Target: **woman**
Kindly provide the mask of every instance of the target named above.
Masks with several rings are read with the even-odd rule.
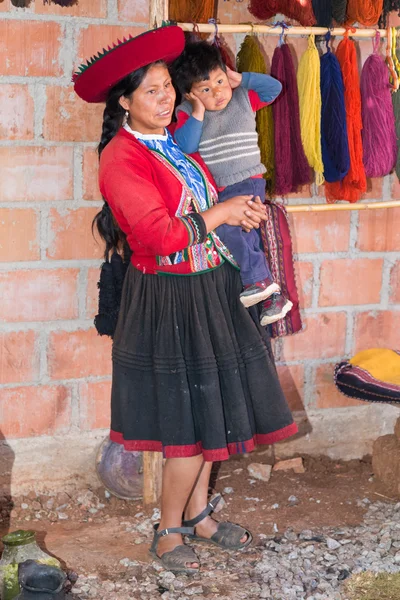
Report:
[[[297,430],[280,387],[269,345],[263,338],[264,333],[239,301],[241,286],[238,269],[231,254],[214,233],[215,228],[224,223],[250,230],[266,218],[262,202],[249,196],[236,197],[216,205],[216,193],[210,176],[199,159],[193,160],[181,152],[166,129],[172,118],[175,96],[167,65],[182,52],[184,45],[183,31],[175,25],[147,32],[123,43],[81,68],[75,79],[75,90],[85,101],[93,102],[106,101],[100,146],[100,189],[107,203],[96,219],[99,230],[107,241],[117,245],[118,230],[111,230],[110,210],[133,253],[124,284],[121,307],[113,343],[113,368],[111,438],[129,450],[162,451],[166,460],[163,473],[161,521],[155,528],[151,551],[169,571],[189,573],[198,572],[199,564],[194,551],[182,542],[182,534],[188,534],[195,540],[209,540],[226,550],[247,547],[252,538],[251,533],[232,523],[218,523],[209,516],[216,505],[207,504],[208,483],[213,460],[226,460],[231,453],[251,451],[256,443],[270,444],[294,434]]]

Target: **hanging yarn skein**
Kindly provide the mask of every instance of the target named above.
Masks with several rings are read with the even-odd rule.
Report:
[[[315,171],[317,185],[322,185],[324,180],[323,173],[322,151],[321,144],[321,101],[320,78],[320,60],[318,51],[315,45],[315,35],[310,35],[308,39],[308,48],[303,54],[300,60],[297,73],[297,77],[299,100],[300,117],[301,137],[305,154],[309,164]]]
[[[396,164],[397,156],[397,146],[394,115],[389,82],[389,74],[383,58],[378,55],[379,39],[381,39],[378,31],[373,44],[373,53],[366,60],[361,73],[361,93],[363,129],[362,133],[363,145],[363,160],[367,177],[382,177],[390,173]]]
[[[342,24],[345,23],[347,14],[347,0],[331,0],[332,4],[332,14],[333,18],[338,24]]]
[[[324,167],[324,177],[327,182],[333,182],[342,180],[348,172],[350,165],[344,97],[344,89],[342,76],[339,63],[329,46],[330,32],[325,35],[327,52],[321,56],[320,62],[321,66],[321,99],[322,103],[321,116],[321,133],[322,155]]]
[[[209,24],[214,24],[215,28],[215,33],[212,41],[212,45],[216,47],[219,51],[223,61],[225,65],[227,65],[231,70],[235,70],[234,61],[229,53],[229,49],[226,45],[224,40],[219,36],[218,29],[218,25],[216,19],[209,19]]]
[[[256,112],[256,123],[258,135],[258,142],[261,154],[261,161],[266,168],[266,172],[263,176],[266,181],[266,190],[269,195],[273,195],[275,176],[274,147],[274,126],[272,112],[272,106],[267,106]],[[253,35],[247,35],[244,40],[237,55],[237,68],[239,72],[247,72],[266,73],[266,65],[258,39]]]
[[[356,50],[354,42],[348,38],[348,31],[345,37],[339,44],[336,52],[336,56],[341,68],[344,86],[344,94],[350,163],[350,167],[348,173],[341,181],[333,183],[326,183],[325,190],[328,203],[338,200],[346,200],[352,203],[357,201],[366,190],[367,186],[365,171],[363,163],[361,102],[360,86]]]
[[[332,24],[332,0],[312,0],[312,6],[316,21],[317,26],[330,28]]]
[[[275,155],[275,195],[284,195],[297,191],[300,186],[310,183],[310,170],[301,141],[299,106],[299,102],[295,70],[289,46],[284,43],[276,48],[273,55],[271,67],[271,75],[280,81],[282,85],[282,91],[272,106],[275,131],[274,141]]]
[[[400,179],[400,90],[398,90],[392,94],[392,101],[394,113],[396,134],[397,138],[397,159],[395,169],[397,177]],[[400,49],[396,49],[396,55],[398,60],[400,60]]]
[[[368,27],[372,26],[377,24],[381,15],[383,6],[383,0],[348,0],[347,11],[347,17],[348,23],[352,25],[356,22]]]
[[[395,120],[395,124],[397,139],[397,159],[395,167],[396,175],[400,181],[400,90],[398,90],[392,94],[392,100]]]
[[[282,13],[287,17],[295,20],[304,26],[311,26],[316,24],[316,20],[312,6],[312,0],[289,0],[250,0],[248,8],[249,12],[258,19],[265,20],[269,19],[278,13]]]
[[[181,22],[208,23],[208,21],[216,16],[216,4],[215,0],[169,0],[169,19],[172,21]]]

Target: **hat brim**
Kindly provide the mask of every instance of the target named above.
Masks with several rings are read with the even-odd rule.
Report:
[[[97,56],[88,61],[74,77],[74,88],[79,97],[90,103],[97,103],[105,101],[111,88],[128,74],[142,67],[157,61],[162,60],[168,64],[174,60],[182,53],[185,43],[185,39],[183,31],[179,26],[171,25],[148,31],[142,34],[119,43],[109,50],[105,50]]]

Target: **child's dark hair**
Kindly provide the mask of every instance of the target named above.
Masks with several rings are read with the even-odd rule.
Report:
[[[176,60],[173,64],[172,68],[173,80],[182,95],[190,92],[193,84],[209,79],[210,73],[220,67],[226,73],[226,66],[218,49],[204,40],[199,42],[191,42],[187,43],[183,52]]]
[[[162,61],[157,61],[141,68],[133,72],[117,83],[109,92],[103,115],[102,135],[98,148],[99,157],[106,146],[116,134],[122,125],[125,117],[125,111],[119,101],[121,97],[125,97],[129,98],[142,82],[149,68],[155,64],[166,64]],[[118,226],[113,216],[106,199],[104,197],[104,204],[101,211],[94,218],[92,224],[92,231],[96,227],[101,238],[106,244],[104,256],[107,261],[111,253],[122,248],[127,251],[126,236]]]

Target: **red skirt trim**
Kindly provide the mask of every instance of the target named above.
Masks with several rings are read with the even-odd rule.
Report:
[[[229,443],[227,447],[209,450],[203,448],[201,442],[195,444],[189,445],[163,446],[160,441],[144,440],[124,440],[123,435],[121,433],[110,430],[110,437],[111,441],[122,444],[127,451],[141,451],[162,452],[165,458],[190,457],[196,456],[202,454],[205,460],[210,462],[227,460],[231,454],[246,453],[253,451],[257,445],[270,445],[276,443],[296,434],[298,430],[297,424],[293,423],[281,429],[268,434],[256,434],[250,439],[243,442]]]

